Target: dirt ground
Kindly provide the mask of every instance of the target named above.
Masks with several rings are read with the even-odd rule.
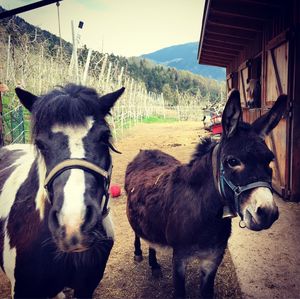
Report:
[[[118,150],[122,152],[122,155],[114,154],[113,157],[114,165],[112,183],[122,185],[122,196],[111,199],[111,211],[115,227],[116,241],[109,258],[104,277],[94,294],[94,298],[172,298],[173,294],[171,260],[171,251],[166,251],[158,252],[158,260],[162,267],[163,277],[159,279],[154,279],[148,266],[147,255],[147,245],[143,243],[144,260],[138,264],[133,260],[133,234],[126,217],[126,198],[123,187],[125,170],[128,163],[138,153],[139,149],[160,149],[174,156],[184,162],[188,161],[198,141],[200,136],[204,136],[205,132],[201,128],[200,123],[192,122],[185,122],[181,123],[157,124],[142,124],[130,130],[125,137],[115,143]],[[218,272],[215,285],[216,298],[242,298],[241,293],[234,266],[229,252],[227,252]],[[199,270],[198,264],[196,261],[189,264],[188,268],[186,281],[187,285],[187,294],[189,298],[194,298],[198,296],[199,290]],[[0,299],[9,298],[10,293],[9,288],[9,284],[2,274],[0,274]]]

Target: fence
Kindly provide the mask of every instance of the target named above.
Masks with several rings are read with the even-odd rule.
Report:
[[[18,84],[38,95],[45,93],[57,85],[63,85],[69,82],[77,82],[94,88],[102,95],[113,91],[123,86],[127,87],[125,92],[112,111],[112,116],[109,120],[112,127],[115,138],[121,137],[126,129],[150,116],[169,117],[175,118],[181,121],[191,119],[200,121],[203,108],[191,95],[179,95],[182,100],[176,107],[167,107],[163,95],[147,91],[144,82],[134,80],[118,60],[112,58],[106,54],[102,54],[89,50],[85,60],[81,56],[73,58],[81,51],[75,49],[71,59],[66,52],[61,53],[61,48],[57,48],[56,52],[49,54],[47,41],[39,43],[25,35],[20,35],[18,40],[14,39],[14,43],[12,46],[10,38],[4,35],[0,37],[0,67],[0,82],[4,81],[12,89]],[[29,116],[22,113],[22,109],[13,94],[8,94],[7,98],[3,105],[3,114],[4,138],[5,143],[28,142]],[[17,25],[13,24],[14,31],[18,30]]]

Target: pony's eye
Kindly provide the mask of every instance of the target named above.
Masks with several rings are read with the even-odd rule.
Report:
[[[237,159],[235,158],[229,158],[227,161],[228,166],[233,168],[234,167],[238,166],[242,163]]]

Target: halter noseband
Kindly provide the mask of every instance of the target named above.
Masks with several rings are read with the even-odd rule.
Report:
[[[233,184],[230,180],[226,178],[223,164],[221,161],[220,156],[219,143],[214,148],[212,154],[212,159],[213,173],[215,185],[221,196],[224,205],[223,212],[223,219],[228,217],[232,218],[239,215],[241,217],[241,221],[243,221],[243,217],[240,206],[241,205],[240,196],[245,191],[259,187],[268,187],[272,192],[272,186],[270,182],[264,181],[259,181],[240,186]],[[225,193],[225,184],[233,191],[234,197],[234,207],[232,207],[232,197]]]
[[[102,211],[102,216],[104,217],[108,215],[109,211],[108,205],[109,199],[109,188],[112,170],[112,163],[107,171],[92,163],[86,160],[80,159],[67,159],[56,165],[49,173],[46,178],[44,183],[44,187],[48,193],[52,185],[54,180],[60,175],[67,170],[74,169],[81,169],[94,175],[95,176],[99,175],[104,177],[105,202],[104,203]]]

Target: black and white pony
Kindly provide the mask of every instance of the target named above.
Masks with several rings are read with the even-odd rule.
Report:
[[[173,251],[173,278],[176,297],[185,297],[185,274],[187,262],[191,257],[198,257],[201,261],[200,297],[205,298],[213,297],[215,275],[223,257],[231,231],[231,217],[239,215],[243,221],[243,225],[252,230],[268,229],[279,216],[278,209],[273,199],[271,183],[272,177],[272,171],[269,165],[274,156],[265,143],[264,139],[279,122],[286,108],[288,98],[284,95],[280,96],[270,111],[255,121],[252,125],[242,122],[242,112],[239,92],[235,89],[230,95],[222,116],[223,135],[219,143],[209,139],[200,142],[189,164],[183,164],[173,157],[158,150],[142,150],[127,167],[125,181],[125,188],[128,196],[127,209],[127,216],[136,236],[135,241],[135,260],[142,261],[140,238],[144,239],[150,244],[149,253],[149,263],[154,274],[160,273],[160,266],[157,262],[155,249],[155,245],[172,247]]]
[[[33,145],[10,145],[0,149],[0,266],[11,282],[12,298],[47,298],[56,296],[66,287],[74,288],[74,297],[91,298],[94,291],[103,276],[107,261],[114,242],[114,234],[108,208],[108,189],[112,166],[110,151],[113,147],[110,142],[111,133],[105,117],[123,92],[124,88],[112,93],[99,97],[94,89],[69,84],[64,87],[58,88],[45,95],[38,97],[17,87],[16,92],[23,105],[31,112]]]

